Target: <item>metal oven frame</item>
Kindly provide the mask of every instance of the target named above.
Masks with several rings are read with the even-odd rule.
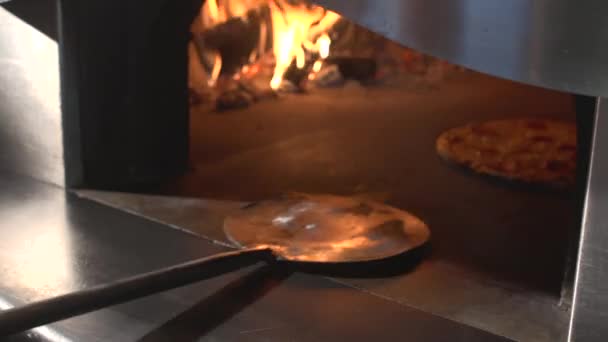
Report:
[[[8,10],[44,32],[44,38],[0,6],[0,17],[8,20],[0,26],[0,62],[11,60],[12,64],[0,63],[0,73],[11,73],[11,79],[0,77],[0,94],[12,101],[0,102],[0,117],[13,132],[1,132],[10,138],[0,149],[0,160],[4,169],[67,187],[85,185],[109,188],[136,183],[155,182],[180,172],[186,167],[188,116],[175,116],[175,121],[156,120],[156,114],[169,109],[187,112],[186,70],[179,69],[187,53],[166,53],[172,46],[185,45],[192,8],[200,7],[202,0],[171,1],[154,0],[141,7],[137,1],[13,0],[4,4]],[[608,148],[608,102],[608,47],[605,43],[608,33],[603,23],[608,11],[608,4],[599,0],[575,3],[567,0],[450,0],[384,0],[316,0],[321,4],[376,32],[421,51],[485,73],[526,83],[593,97],[589,105],[597,107],[588,136],[592,148],[583,179],[585,186],[579,243],[576,256],[576,272],[563,297],[572,299],[571,319],[568,339],[574,341],[599,341],[608,334],[608,327],[603,321],[608,318],[608,230],[605,226],[608,191],[608,159],[602,155]],[[152,13],[174,12],[167,22],[149,23]],[[158,139],[168,129],[182,132],[183,140]],[[143,120],[147,129],[134,140],[127,134]],[[27,73],[29,68],[44,62],[45,74]],[[152,26],[160,42],[145,41]],[[184,87],[164,88],[155,86],[164,80]],[[174,92],[169,96],[150,96],[162,92]],[[40,90],[39,82],[47,82],[48,88]],[[141,76],[153,74],[156,82]],[[154,154],[140,153],[146,149],[155,150]],[[140,13],[126,19],[125,13]],[[108,79],[114,88],[103,86]],[[60,53],[54,40],[60,41]],[[45,57],[32,60],[32,55]]]

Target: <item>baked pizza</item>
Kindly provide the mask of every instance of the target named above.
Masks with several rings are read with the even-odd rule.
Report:
[[[576,125],[570,122],[550,119],[529,118],[488,121],[468,124],[464,126],[450,129],[439,136],[436,143],[437,152],[443,159],[471,169],[478,173],[496,176],[503,178],[531,183],[561,187],[569,187],[574,184],[576,172]]]

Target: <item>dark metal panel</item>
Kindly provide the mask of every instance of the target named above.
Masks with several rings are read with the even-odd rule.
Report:
[[[373,339],[391,341],[407,339],[414,341],[506,341],[501,338],[338,284],[322,277],[298,273],[288,269],[263,267],[246,269],[236,273],[56,323],[36,332],[53,341],[181,341],[207,340],[232,341],[368,341]],[[131,275],[218,252],[226,249],[196,237],[66,193],[61,189],[30,180],[12,177],[0,177],[0,210],[0,306],[4,308],[103,283]]]
[[[144,7],[139,1],[97,0],[88,1],[62,0],[60,4],[61,25],[60,30],[62,53],[62,78],[64,121],[69,125],[66,129],[66,146],[77,145],[82,147],[75,156],[83,161],[83,181],[70,182],[72,186],[85,184],[106,187],[117,187],[137,183],[158,182],[185,170],[188,157],[187,44],[190,24],[201,4],[201,0],[178,1],[155,0],[146,2]]]
[[[597,107],[593,137],[593,147],[589,169],[589,179],[587,185],[587,190],[583,212],[582,227],[575,283],[570,334],[570,341],[604,341],[608,335],[608,327],[605,323],[608,319],[608,274],[607,270],[608,260],[608,239],[606,217],[606,211],[608,207],[608,183],[606,179],[608,172],[608,160],[605,156],[608,149],[608,134],[597,134],[608,129],[608,102],[604,99],[600,99]]]
[[[578,1],[562,0],[453,0],[449,1],[441,0],[314,0],[319,4],[336,11],[362,25],[391,39],[424,52],[470,68],[497,76],[559,90],[596,96],[608,94],[608,48],[605,42],[608,38],[608,26],[604,23],[608,12],[608,2],[601,0]]]
[[[8,171],[24,174],[55,184],[64,184],[64,169],[60,101],[59,60],[57,43],[0,6],[0,168]]]
[[[589,163],[591,155],[594,124],[597,99],[593,97],[581,96],[575,96],[576,107],[577,137],[577,169],[575,201],[575,215],[569,236],[568,243],[568,250],[565,274],[562,289],[562,303],[567,306],[571,305],[573,299],[574,281],[577,261],[581,227],[587,187]]]

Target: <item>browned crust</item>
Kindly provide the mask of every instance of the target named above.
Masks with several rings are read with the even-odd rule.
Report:
[[[436,139],[436,149],[440,157],[449,162],[471,169],[477,173],[509,180],[548,186],[555,188],[570,188],[574,183],[575,177],[576,129],[574,123],[550,119],[541,119],[521,118],[519,119],[496,120],[478,123],[472,123],[445,131]]]

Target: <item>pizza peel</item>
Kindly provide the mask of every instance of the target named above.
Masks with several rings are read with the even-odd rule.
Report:
[[[322,195],[297,194],[282,199],[258,202],[247,206],[227,217],[224,223],[224,230],[228,238],[241,249],[207,257],[83,290],[56,297],[0,312],[0,335],[12,334],[63,319],[185,285],[229,272],[263,261],[283,261],[310,264],[354,264],[380,260],[406,253],[424,244],[430,237],[429,229],[421,220],[408,213],[378,202],[357,198]]]

